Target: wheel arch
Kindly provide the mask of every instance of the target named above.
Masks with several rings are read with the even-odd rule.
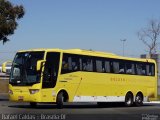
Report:
[[[68,102],[69,100],[69,96],[67,90],[63,89],[62,89],[58,91],[57,95],[58,97],[58,94],[62,92],[64,96],[64,102]]]
[[[142,100],[144,100],[144,96],[142,92],[140,91],[138,91],[136,95],[137,97],[138,94],[142,96]]]
[[[128,91],[125,96],[126,98],[127,94],[131,94],[133,99],[134,99],[134,96],[132,91]]]

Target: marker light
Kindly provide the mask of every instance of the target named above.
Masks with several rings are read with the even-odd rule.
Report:
[[[13,95],[13,91],[9,89],[8,93],[11,95]]]

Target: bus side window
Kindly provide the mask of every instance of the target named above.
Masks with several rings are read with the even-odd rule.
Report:
[[[65,53],[63,58],[62,65],[62,73],[61,71],[62,74],[76,71],[80,70],[80,57],[79,59],[78,55],[66,54]]]
[[[125,65],[123,61],[120,61],[119,64],[119,73],[125,73]]]
[[[136,64],[132,63],[132,74],[135,74],[135,65]]]
[[[70,57],[68,57],[68,70],[71,71],[72,71],[72,58]]]
[[[105,69],[107,73],[110,73],[111,69],[110,71],[110,62],[109,61],[105,61]]]
[[[142,75],[142,65],[139,63],[137,63],[136,66],[136,74],[138,75]]]
[[[152,67],[150,67],[151,71],[151,75],[154,76],[155,74],[155,65],[153,64],[149,65]]]
[[[132,64],[131,63],[127,63],[126,66],[126,73],[128,74],[132,74]]]
[[[85,71],[93,71],[93,60],[86,57],[85,56],[82,60],[82,70]]]
[[[146,71],[148,76],[154,76],[154,65],[150,64],[149,64],[147,65],[146,66]]]
[[[72,71],[79,71],[80,69],[80,59],[78,55],[72,55],[72,62],[71,63]]]
[[[113,61],[110,61],[110,72],[113,73],[114,73]]]
[[[113,63],[113,67],[114,73],[119,73],[124,74],[125,72],[125,66],[124,61],[118,60],[120,61],[114,61]]]
[[[135,74],[135,70],[134,63],[129,62],[129,63],[126,64],[126,74]]]
[[[113,69],[114,73],[119,73],[119,62],[114,61],[113,64]]]
[[[137,75],[147,75],[146,66],[146,64],[142,63],[137,63],[136,65],[136,69]]]
[[[68,57],[66,54],[63,54],[62,67],[61,73],[63,74],[69,72],[69,68]]]
[[[146,67],[147,75],[149,76],[153,75],[151,73],[150,65],[147,65]]]
[[[86,70],[89,71],[93,71],[93,61],[89,59],[88,58],[87,63]]]
[[[142,75],[146,75],[146,65],[144,64],[142,64]]]
[[[62,68],[63,70],[67,70],[68,68],[68,62],[67,61],[63,61],[62,64]]]
[[[103,67],[102,60],[96,60],[96,72],[104,72],[105,71]]]

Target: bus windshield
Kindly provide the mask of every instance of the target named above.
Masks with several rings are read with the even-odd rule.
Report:
[[[32,85],[36,83],[39,83],[40,81],[40,75],[41,71],[36,71],[36,69],[37,61],[40,60],[44,59],[44,53],[43,51],[39,51],[37,52],[20,52],[16,54],[14,60],[12,64],[11,75],[9,83],[13,85]]]

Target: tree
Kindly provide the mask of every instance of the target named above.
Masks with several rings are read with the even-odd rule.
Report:
[[[138,32],[138,36],[139,40],[140,40],[148,47],[149,51],[149,57],[151,57],[151,55],[156,53],[157,51],[156,49],[158,45],[158,41],[160,36],[160,21],[153,19],[152,18],[149,22],[148,26],[147,27],[142,29]]]
[[[24,11],[24,7],[21,5],[17,6],[19,5],[13,5],[10,1],[6,0],[0,0],[0,41],[3,41],[3,44],[7,42],[8,40],[9,42],[8,36],[14,34],[14,32],[18,25],[17,20],[18,20],[23,17],[25,13]]]

